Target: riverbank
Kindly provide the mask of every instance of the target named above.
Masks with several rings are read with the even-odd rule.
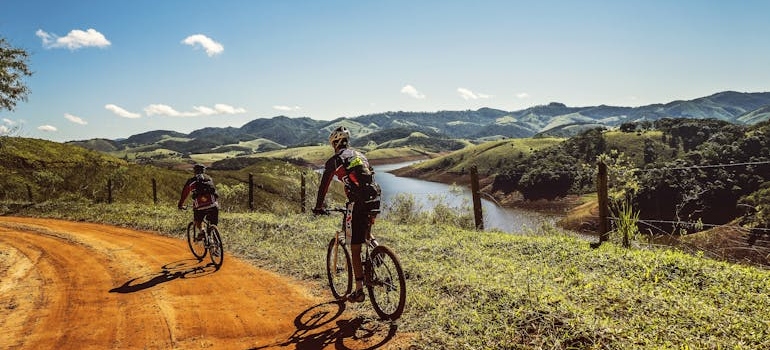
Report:
[[[479,183],[481,191],[484,195],[493,198],[496,203],[502,207],[522,209],[550,215],[566,215],[573,210],[586,202],[586,198],[576,195],[571,195],[555,200],[542,200],[532,201],[526,200],[517,192],[506,194],[499,191],[492,192],[492,182],[495,180],[493,175],[479,174]],[[454,184],[470,188],[471,182],[469,173],[460,173],[437,170],[426,170],[411,166],[408,166],[390,171],[390,173],[400,177],[409,177],[427,181],[443,183],[449,185]]]
[[[770,236],[754,232],[737,224],[728,224],[685,236],[675,235],[654,236],[648,244],[673,247],[693,254],[699,253],[714,259],[755,266],[770,267]],[[485,197],[491,197],[498,206],[532,212],[556,216],[555,225],[562,229],[588,236],[598,237],[599,227],[599,208],[596,193],[581,196],[571,195],[555,200],[526,201],[519,193],[504,194],[501,192],[491,192],[493,177],[479,174],[481,190]],[[447,184],[456,184],[470,188],[470,175],[436,170],[427,170],[417,167],[409,166],[391,171],[393,175]],[[638,237],[644,241],[650,239]]]

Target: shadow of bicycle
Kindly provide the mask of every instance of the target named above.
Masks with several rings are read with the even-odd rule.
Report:
[[[292,335],[285,341],[279,343],[251,348],[248,350],[254,350],[279,347],[288,347],[302,350],[321,349],[332,346],[336,349],[377,349],[386,345],[395,335],[398,327],[395,323],[382,321],[359,316],[351,319],[340,319],[346,308],[345,301],[331,301],[316,305],[304,311],[297,316],[294,321],[296,329]]]
[[[201,265],[200,261],[196,259],[187,259],[166,264],[161,267],[159,272],[149,274],[139,277],[133,278],[127,281],[121,286],[111,289],[109,293],[131,293],[151,288],[157,285],[182,278],[196,278],[208,275],[217,271],[217,266],[212,263],[205,265]]]

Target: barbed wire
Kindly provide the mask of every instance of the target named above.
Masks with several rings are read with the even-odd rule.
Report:
[[[746,162],[721,164],[692,165],[690,166],[664,167],[644,168],[646,169],[638,168],[630,169],[629,172],[643,172],[683,170],[699,169],[718,168],[725,168],[756,165],[770,165],[770,160],[766,161],[762,161]],[[548,173],[561,174],[571,174],[575,171],[551,171]],[[517,175],[522,176],[528,172],[509,172],[505,175]]]
[[[737,229],[751,231],[757,231],[770,233],[770,228],[751,228],[733,224],[716,224],[695,222],[677,221],[659,220],[643,219],[639,219],[638,223],[646,224],[653,227],[655,226],[651,224],[667,224],[681,226],[686,227],[686,226],[710,228],[720,227],[724,227]],[[621,221],[621,218],[613,217],[608,217],[609,220],[614,221]]]
[[[649,172],[660,170],[666,171],[667,170],[686,170],[697,169],[720,168],[725,168],[742,166],[759,165],[770,165],[770,161],[757,161],[753,162],[743,162],[739,163],[719,164],[695,165],[690,166],[674,167],[653,168],[643,169],[638,168],[632,169],[632,171]]]

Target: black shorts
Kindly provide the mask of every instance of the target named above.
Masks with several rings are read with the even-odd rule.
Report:
[[[196,222],[202,221],[206,217],[211,225],[218,225],[218,207],[214,207],[201,210],[193,210],[194,218]]]
[[[369,218],[370,212],[364,205],[360,205],[354,204],[352,213],[351,228],[352,231],[351,236],[351,244],[363,244],[365,240],[368,235],[371,228],[370,222]]]

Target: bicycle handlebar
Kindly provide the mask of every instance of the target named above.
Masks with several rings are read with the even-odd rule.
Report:
[[[342,207],[337,207],[333,208],[324,208],[318,211],[314,210],[313,211],[314,214],[319,215],[330,215],[331,212],[348,213],[349,209]],[[378,209],[376,210],[371,210],[369,211],[370,213],[379,214],[380,210]]]
[[[317,215],[330,215],[332,211],[333,212],[337,212],[344,213],[348,211],[348,209],[339,207],[334,207],[336,208],[324,208],[318,211],[314,210],[313,213]]]

